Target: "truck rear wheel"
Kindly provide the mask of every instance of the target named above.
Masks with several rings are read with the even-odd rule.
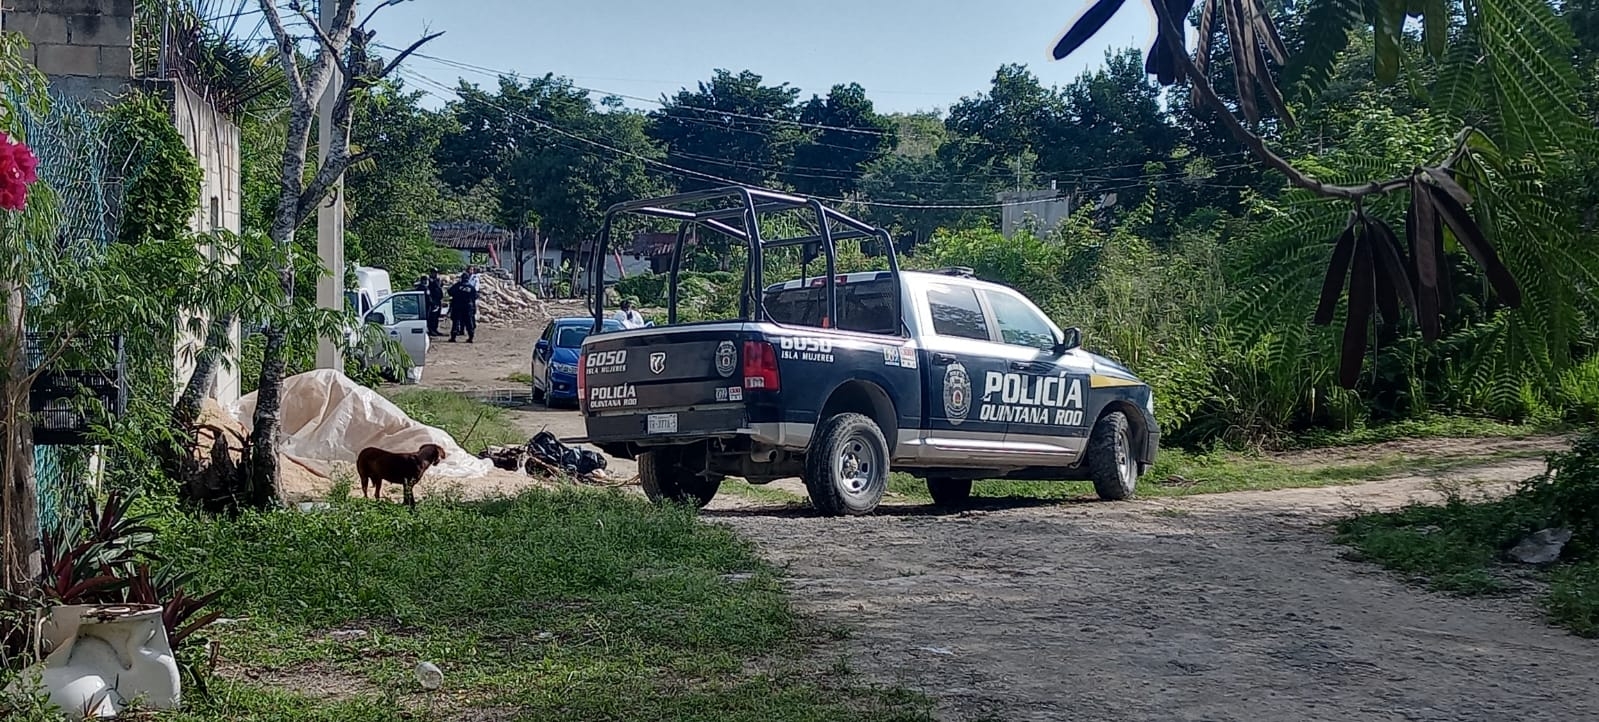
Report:
[[[831,417],[823,423],[806,456],[804,479],[812,506],[823,515],[829,516],[870,514],[878,506],[886,490],[889,470],[888,466],[889,450],[882,432],[873,420],[861,414],[845,413]]]
[[[1093,427],[1087,447],[1087,462],[1096,493],[1100,499],[1111,501],[1127,499],[1133,495],[1139,473],[1139,465],[1132,448],[1132,434],[1128,420],[1123,412],[1106,413]]]
[[[666,448],[640,453],[637,458],[641,487],[652,502],[692,503],[696,508],[702,508],[713,499],[719,488],[721,481],[720,477],[706,478],[683,464],[683,454],[680,449]]]
[[[928,478],[926,483],[934,504],[941,507],[956,508],[964,506],[970,499],[973,483],[971,479]]]

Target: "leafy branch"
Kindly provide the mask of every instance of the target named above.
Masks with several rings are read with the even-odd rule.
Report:
[[[1452,150],[1439,164],[1414,168],[1409,174],[1352,185],[1330,184],[1304,171],[1271,149],[1264,138],[1244,124],[1260,122],[1257,93],[1263,93],[1288,126],[1293,118],[1265,65],[1268,53],[1280,65],[1287,62],[1286,51],[1262,0],[1205,0],[1200,17],[1199,60],[1187,54],[1185,30],[1176,17],[1191,10],[1194,0],[1152,0],[1151,7],[1157,19],[1157,37],[1145,67],[1165,86],[1186,79],[1200,101],[1214,109],[1228,132],[1264,164],[1282,174],[1290,185],[1319,197],[1349,202],[1355,207],[1336,243],[1314,321],[1329,324],[1342,293],[1345,273],[1349,274],[1348,299],[1339,380],[1346,389],[1357,384],[1374,307],[1390,323],[1396,323],[1401,304],[1415,316],[1428,343],[1438,338],[1442,312],[1440,288],[1445,226],[1485,272],[1501,303],[1513,309],[1521,304],[1521,289],[1477,222],[1467,210],[1473,198],[1453,177],[1454,166],[1471,154],[1472,143],[1482,136],[1472,125],[1462,128],[1451,143]],[[1227,31],[1240,107],[1245,119],[1241,120],[1215,90],[1201,66],[1207,60],[1212,26],[1218,11]],[[1397,0],[1380,0],[1376,15],[1378,76],[1392,78],[1398,64],[1397,34],[1406,13]],[[1101,0],[1086,10],[1055,46],[1054,58],[1064,58],[1098,32],[1125,0]],[[1406,225],[1410,254],[1401,248],[1391,228],[1365,212],[1365,199],[1403,191],[1412,194]],[[1438,26],[1444,8],[1429,7],[1426,31],[1429,41],[1442,36]]]

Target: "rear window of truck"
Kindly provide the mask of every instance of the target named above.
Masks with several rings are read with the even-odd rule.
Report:
[[[833,326],[842,330],[880,334],[898,334],[900,325],[895,314],[894,295],[897,289],[890,278],[837,285],[838,320]],[[825,288],[820,285],[769,292],[764,295],[764,304],[770,317],[778,323],[786,325],[821,327],[826,308]]]

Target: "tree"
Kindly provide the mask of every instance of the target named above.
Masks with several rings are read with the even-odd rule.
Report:
[[[587,91],[573,86],[569,79],[548,75],[528,81],[502,77],[495,95],[464,82],[456,92],[459,98],[449,106],[456,126],[440,143],[438,157],[442,177],[454,188],[464,190],[492,183],[497,200],[497,224],[509,229],[526,230],[536,226],[544,234],[569,247],[598,235],[606,208],[614,203],[663,190],[663,184],[650,173],[649,161],[665,156],[646,134],[647,117],[605,100],[606,110],[597,109]]]
[[[855,191],[859,180],[868,165],[895,147],[894,122],[877,114],[864,89],[858,83],[835,85],[826,98],[814,96],[802,106],[798,119],[814,132],[813,138],[796,149],[789,178],[797,191],[810,195],[839,198]]]
[[[277,200],[268,227],[268,237],[282,249],[292,249],[297,229],[310,218],[349,165],[363,158],[350,154],[350,139],[355,105],[365,99],[367,92],[437,33],[421,38],[385,64],[374,60],[367,48],[374,34],[365,28],[377,10],[356,23],[356,0],[331,0],[335,3],[325,28],[296,2],[289,6],[307,22],[316,36],[316,48],[306,61],[295,38],[288,30],[274,0],[260,0],[259,6],[275,40],[278,59],[287,82],[288,110]],[[260,506],[276,499],[279,492],[279,466],[280,396],[289,337],[292,332],[296,276],[295,263],[285,261],[277,268],[285,301],[266,321],[264,349],[251,435],[247,442],[248,482],[243,494],[245,502]],[[331,145],[322,150],[322,161],[308,170],[308,150],[318,104],[330,87],[334,88]]]
[[[1038,152],[1052,126],[1057,126],[1066,113],[1064,101],[1054,89],[1043,86],[1033,74],[1020,64],[1006,64],[995,73],[989,92],[973,97],[964,97],[951,107],[945,124],[957,139],[942,146],[946,160],[964,169],[970,177],[991,183],[995,189],[1031,185]]]
[[[1245,0],[1230,5],[1204,0],[1199,10],[1200,44],[1191,58],[1182,17],[1194,4],[1154,2],[1158,33],[1145,67],[1163,85],[1186,83],[1237,141],[1296,189],[1291,201],[1336,200],[1348,204],[1347,220],[1333,247],[1315,322],[1330,324],[1349,281],[1339,381],[1348,388],[1357,383],[1375,311],[1387,325],[1396,323],[1400,304],[1409,308],[1427,341],[1437,340],[1447,292],[1440,284],[1448,237],[1468,252],[1484,273],[1503,309],[1520,308],[1523,292],[1515,277],[1539,273],[1559,282],[1529,285],[1537,313],[1504,313],[1493,345],[1512,350],[1479,366],[1484,376],[1512,376],[1530,365],[1551,378],[1571,361],[1571,334],[1591,304],[1588,278],[1558,270],[1591,268],[1590,250],[1574,241],[1572,211],[1549,205],[1537,191],[1541,177],[1590,150],[1591,123],[1580,115],[1571,30],[1544,0],[1480,0],[1457,9],[1448,3],[1416,5],[1390,0],[1363,5],[1342,0],[1314,0],[1303,7],[1306,35],[1293,60],[1311,91],[1356,30],[1373,32],[1373,70],[1378,83],[1394,83],[1402,74],[1407,16],[1421,16],[1421,43],[1437,71],[1429,91],[1439,116],[1452,119],[1460,131],[1442,141],[1437,155],[1396,175],[1347,179],[1302,168],[1275,151],[1261,128],[1268,117],[1289,128],[1295,121],[1272,70],[1292,62],[1265,0]],[[1102,28],[1121,0],[1099,0],[1059,39],[1054,57],[1069,55]],[[1236,93],[1231,104],[1220,96],[1205,69],[1211,58],[1212,27],[1224,28]],[[1403,216],[1409,253],[1383,218],[1384,213]],[[1514,384],[1503,384],[1502,395],[1520,393]],[[1383,202],[1390,196],[1407,199],[1403,205]]]
[[[351,149],[366,155],[365,161],[351,166],[346,174],[345,187],[348,238],[345,252],[350,258],[389,269],[395,279],[408,284],[440,259],[429,233],[429,223],[437,218],[442,204],[434,155],[449,125],[447,117],[420,107],[421,92],[407,92],[401,79],[387,80],[372,89],[369,100],[356,108],[352,131]]]
[[[810,133],[798,123],[797,90],[786,83],[773,86],[765,85],[761,76],[748,70],[736,74],[718,68],[709,83],[699,82],[696,92],[684,89],[674,96],[663,98],[663,107],[651,115],[650,135],[668,149],[668,163],[695,172],[677,180],[679,187],[690,188],[721,185],[707,176],[731,179],[743,184],[771,187],[781,186],[782,170],[790,165],[796,150],[809,139]]]

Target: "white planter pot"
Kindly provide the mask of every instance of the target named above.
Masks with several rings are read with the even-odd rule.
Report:
[[[42,663],[27,671],[19,682],[37,682],[55,705],[68,714],[111,718],[136,701],[143,709],[174,709],[180,702],[179,671],[162,622],[162,608],[154,605],[70,605],[51,608],[40,624],[39,637],[48,654]],[[14,684],[8,693],[27,692]]]

